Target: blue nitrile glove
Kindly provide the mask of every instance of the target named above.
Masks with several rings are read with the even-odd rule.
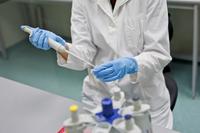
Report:
[[[117,59],[101,65],[94,68],[93,71],[93,72],[96,77],[104,82],[108,82],[115,81],[115,80],[123,78],[126,74],[132,74],[137,72],[138,70],[138,65],[135,59],[133,58],[126,57],[122,57],[122,58]]]
[[[45,50],[49,50],[50,48],[50,46],[48,44],[48,38],[50,38],[59,43],[63,45],[66,43],[64,39],[63,39],[59,36],[55,34],[54,33],[43,29],[37,28],[32,28],[32,32],[30,36],[29,37],[29,41],[37,48]]]

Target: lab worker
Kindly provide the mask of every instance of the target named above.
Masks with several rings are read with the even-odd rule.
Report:
[[[34,28],[32,33],[30,36],[30,41],[35,47],[46,50],[50,49],[48,42],[49,37],[63,45],[70,51],[87,61],[90,62],[96,66],[89,74],[90,75],[85,77],[83,85],[82,100],[84,104],[93,107],[99,104],[102,98],[111,96],[111,90],[102,84],[97,84],[95,80],[91,80],[91,75],[103,83],[112,86],[113,82],[121,88],[125,93],[127,99],[131,99],[136,96],[140,97],[145,102],[152,106],[150,111],[153,124],[171,129],[173,125],[173,117],[170,108],[170,100],[169,93],[166,87],[162,71],[163,69],[171,60],[169,45],[168,28],[168,13],[166,0],[85,0],[73,0],[71,22],[71,28],[72,44],[67,42],[59,36],[49,31],[38,28]],[[65,59],[57,52],[57,61],[60,66],[76,70],[84,70],[89,68],[90,66],[71,55],[67,54]]]

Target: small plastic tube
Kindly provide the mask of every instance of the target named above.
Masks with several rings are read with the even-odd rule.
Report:
[[[127,131],[129,131],[133,130],[134,126],[133,119],[131,115],[125,115],[124,119],[125,117],[125,127]]]
[[[133,101],[134,111],[138,111],[141,110],[141,102],[139,98],[140,97],[137,97],[132,99]]]
[[[114,100],[119,101],[121,98],[121,89],[119,87],[115,86],[113,89],[113,92]]]
[[[78,106],[76,105],[72,105],[71,107],[70,105],[71,118],[72,122],[75,123],[79,121],[78,112]]]

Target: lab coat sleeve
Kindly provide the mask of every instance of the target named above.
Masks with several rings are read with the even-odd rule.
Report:
[[[71,26],[71,32],[72,40],[72,44],[68,44],[68,49],[73,53],[85,60],[92,63],[93,59],[96,54],[96,48],[93,44],[91,40],[91,34],[88,23],[86,15],[87,14],[85,9],[84,6],[84,1],[82,0],[73,0],[72,7]],[[68,55],[68,59],[66,62],[58,53],[57,55],[57,61],[58,65],[64,67],[76,70],[83,70],[87,68],[89,66],[75,57],[71,55]]]
[[[143,80],[147,79],[145,78],[150,78],[156,74],[160,72],[162,72],[163,68],[171,61],[168,32],[168,16],[167,5],[166,0],[148,0],[146,18],[145,16],[144,25],[144,44],[143,51],[137,56],[135,58],[138,64],[139,68],[139,72],[136,74],[131,75],[133,82],[137,82]]]

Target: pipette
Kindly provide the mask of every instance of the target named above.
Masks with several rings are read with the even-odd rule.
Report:
[[[89,65],[89,67],[94,68],[95,66],[95,65],[80,57],[69,50],[65,48],[66,47],[61,44],[57,42],[50,38],[49,37],[48,42],[49,46],[59,53],[63,58],[67,60],[66,55],[69,54],[80,60],[85,63]],[[30,35],[32,34],[32,30],[33,28],[29,26],[23,25],[25,26],[21,26],[21,29],[25,32],[30,34]],[[111,88],[106,84],[101,82],[100,84],[104,87],[107,88]],[[99,82],[94,79],[94,77],[92,77],[92,79],[98,86]],[[115,81],[113,85],[115,86],[116,85]],[[113,91],[112,89],[111,91]],[[91,77],[91,74],[90,75]]]
[[[49,46],[59,53],[65,60],[67,58],[63,55],[69,54],[75,57],[80,60],[89,65],[89,66],[94,68],[96,66],[94,65],[80,57],[73,53],[67,49],[61,44],[57,42],[50,38],[49,37],[48,42]],[[32,28],[28,26],[21,26],[21,29],[25,32],[29,33],[30,35],[32,32]]]

